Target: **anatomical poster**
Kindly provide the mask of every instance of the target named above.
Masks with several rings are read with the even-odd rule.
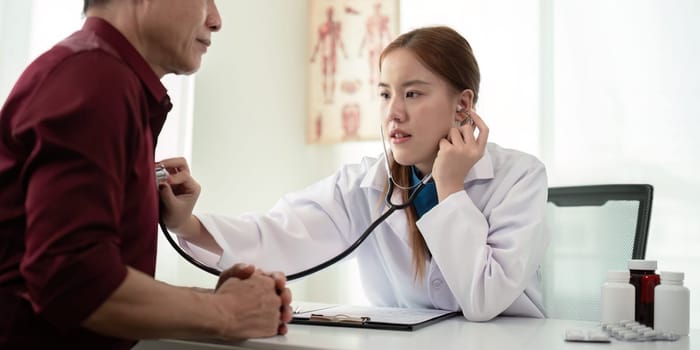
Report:
[[[399,0],[310,0],[309,55],[308,65],[309,83],[308,90],[309,105],[307,121],[307,143],[329,143],[379,139],[379,108],[377,90],[379,70],[379,56],[384,47],[398,35],[399,25],[398,15],[399,7]]]

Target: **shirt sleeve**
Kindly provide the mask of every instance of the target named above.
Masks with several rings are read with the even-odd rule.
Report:
[[[451,195],[422,217],[417,223],[438,266],[467,319],[475,321],[489,320],[503,312],[521,296],[543,259],[548,240],[544,224],[544,216],[547,192],[547,181],[544,166],[538,161],[531,161],[529,157],[516,164],[513,170],[495,180],[500,182],[491,193],[487,209],[483,213],[469,197],[465,190]]]
[[[122,261],[120,251],[120,223],[124,206],[125,180],[133,144],[137,144],[133,138],[138,127],[130,116],[137,114],[133,109],[134,89],[133,74],[114,58],[98,51],[91,51],[71,56],[57,66],[46,79],[37,83],[22,118],[18,118],[17,137],[30,153],[22,172],[22,181],[26,186],[26,252],[19,267],[27,285],[27,296],[35,311],[59,328],[76,328],[105,301],[122,282],[126,275],[126,267]]]
[[[236,263],[251,263],[262,269],[270,271],[281,271],[287,274],[297,273],[303,270],[310,268],[339,254],[355,240],[359,227],[364,228],[367,224],[366,220],[350,220],[351,217],[370,217],[369,212],[372,208],[350,204],[365,196],[359,186],[347,184],[361,181],[366,169],[358,164],[345,167],[334,174],[300,191],[285,195],[267,213],[246,213],[236,217],[208,214],[198,214],[198,218],[224,251],[217,264],[220,269],[228,268]],[[190,251],[201,261],[211,263],[213,256],[190,247]],[[362,210],[367,212],[362,215],[353,214],[349,210]]]

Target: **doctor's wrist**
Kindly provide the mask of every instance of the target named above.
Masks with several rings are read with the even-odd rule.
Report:
[[[190,215],[188,219],[182,221],[178,226],[172,226],[168,225],[168,228],[171,232],[184,239],[192,238],[198,236],[200,232],[201,223],[194,215]]]
[[[439,202],[443,201],[453,194],[464,190],[463,184],[457,184],[459,185],[445,186],[436,186],[437,193]]]

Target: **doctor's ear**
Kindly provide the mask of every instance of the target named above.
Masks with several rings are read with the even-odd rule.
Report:
[[[471,111],[474,107],[474,92],[470,89],[466,89],[461,92],[461,93],[459,97],[458,105],[460,106],[467,111]]]

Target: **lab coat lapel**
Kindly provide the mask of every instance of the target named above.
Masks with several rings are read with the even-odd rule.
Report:
[[[377,192],[377,198],[383,196],[383,190],[386,185],[388,176],[384,165],[382,156],[381,155],[374,160],[361,184],[361,187],[369,188]],[[472,168],[465,177],[464,181],[466,189],[468,183],[474,180],[481,179],[492,179],[494,175],[493,163],[488,149],[485,149],[484,155]],[[407,216],[404,210],[397,210],[390,215],[382,225],[387,225],[391,232],[408,245]],[[392,203],[399,204],[403,202],[399,193],[395,192],[392,196]],[[385,203],[382,207],[382,212],[389,210]],[[384,198],[379,199],[383,202]]]
[[[404,243],[409,244],[408,239],[408,219],[406,216],[406,210],[396,210],[387,218],[385,223],[388,225],[388,230],[401,239]],[[400,200],[400,198],[395,198],[391,200]],[[401,202],[392,202],[397,204]]]
[[[482,157],[472,168],[467,174],[464,181],[465,185],[465,189],[467,183],[478,179],[490,179],[494,178],[494,168],[492,160],[490,153],[487,148],[486,148]]]
[[[386,219],[386,223],[389,227],[391,231],[403,241],[408,244],[407,220],[407,216],[405,210],[397,210]],[[397,204],[403,204],[400,193],[396,192],[392,196],[392,203]],[[389,210],[389,207],[385,205],[385,210]]]
[[[384,197],[383,193],[384,189],[387,185],[388,177],[383,161],[383,156],[376,157],[375,163],[369,169],[365,177],[361,183],[360,187],[368,188],[372,191],[376,191],[376,198],[382,202],[381,208],[383,214],[389,208],[384,202]],[[407,232],[407,217],[404,210],[397,210],[386,219],[384,223],[380,224],[379,230],[382,225],[388,225],[388,230],[399,237],[403,241],[408,243]],[[392,194],[392,203],[399,204],[403,202],[399,193]],[[381,214],[378,212],[373,220]]]
[[[367,157],[363,159],[363,162],[368,162],[368,170],[365,175],[361,182],[360,187],[363,188],[370,188],[380,192],[380,195],[387,183],[387,172],[384,165],[382,155],[376,158]]]

